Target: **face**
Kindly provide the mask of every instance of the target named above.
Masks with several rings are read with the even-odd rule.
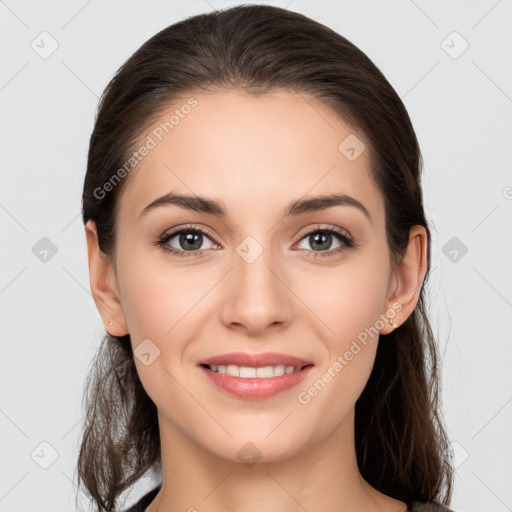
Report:
[[[157,121],[146,133],[155,144],[131,174],[119,199],[115,267],[122,313],[136,354],[143,351],[147,355],[134,358],[142,384],[158,408],[160,420],[167,430],[224,459],[240,461],[239,449],[251,441],[264,461],[282,460],[347,430],[355,404],[372,370],[380,330],[391,307],[389,298],[394,282],[386,238],[384,200],[370,173],[368,147],[359,154],[363,137],[326,107],[309,97],[281,91],[255,98],[236,91],[194,95],[196,102],[166,134]],[[336,203],[307,203],[289,209],[294,202],[335,195],[343,197]],[[172,193],[195,199],[195,210],[186,207],[186,201],[155,200]],[[229,372],[243,371],[242,378],[217,371],[230,363]],[[173,105],[161,116],[164,123],[180,105]],[[198,202],[199,197],[218,204]],[[270,358],[250,359],[265,354]]]

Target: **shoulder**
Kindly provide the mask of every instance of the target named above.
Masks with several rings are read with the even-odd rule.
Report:
[[[440,504],[428,502],[430,503],[413,502],[408,510],[408,511],[413,512],[455,512],[450,509]]]
[[[145,510],[150,504],[157,494],[161,487],[161,484],[146,494],[141,498],[133,505],[128,509],[123,512],[144,512]]]

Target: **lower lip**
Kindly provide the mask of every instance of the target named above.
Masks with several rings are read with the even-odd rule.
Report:
[[[307,375],[313,366],[309,366],[297,372],[276,377],[268,378],[246,378],[234,377],[224,373],[214,372],[200,365],[200,369],[204,372],[211,382],[229,394],[240,398],[249,399],[262,399],[274,396],[299,384]]]

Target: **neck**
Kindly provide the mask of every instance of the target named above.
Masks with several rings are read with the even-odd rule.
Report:
[[[251,512],[286,512],[335,510],[339,512],[379,511],[392,512],[405,512],[405,504],[379,493],[363,480],[358,469],[354,441],[354,410],[333,434],[315,445],[285,459],[269,462],[258,462],[253,465],[221,458],[199,446],[159,414],[163,478],[162,488],[146,512],[176,512],[180,511],[197,512],[205,510],[212,512],[238,511]]]

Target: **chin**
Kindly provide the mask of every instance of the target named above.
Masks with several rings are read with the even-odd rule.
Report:
[[[228,442],[221,445],[211,446],[207,447],[211,453],[220,458],[230,462],[241,463],[249,467],[259,464],[282,462],[296,455],[304,448],[301,443],[303,440],[300,435],[294,436],[287,435],[285,439],[277,434],[272,434],[267,438],[261,431],[258,434],[252,435],[249,432],[244,435],[238,436]],[[274,439],[270,439],[273,435]]]

